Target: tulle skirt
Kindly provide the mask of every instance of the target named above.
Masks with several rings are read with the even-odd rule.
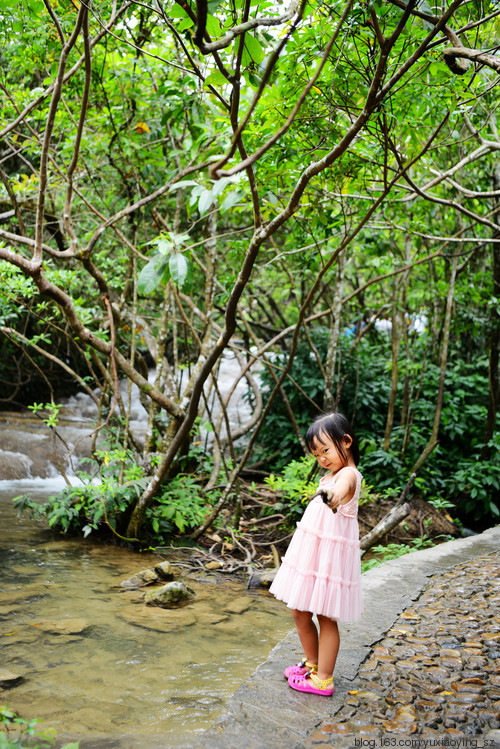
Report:
[[[289,608],[320,614],[339,621],[353,621],[359,619],[363,611],[359,541],[359,530],[357,518],[342,515],[340,509],[335,513],[317,497],[310,502],[292,538],[270,590],[276,598],[285,602]]]

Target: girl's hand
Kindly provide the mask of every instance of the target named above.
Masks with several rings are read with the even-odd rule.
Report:
[[[333,488],[331,489],[322,489],[321,494],[323,497],[323,501],[335,512],[340,504],[345,504],[350,501],[354,494],[356,485],[356,481],[355,474],[350,470],[343,472],[337,479]]]
[[[335,511],[341,501],[335,495],[333,490],[326,489],[322,489],[318,494],[320,495],[324,503],[334,511]]]

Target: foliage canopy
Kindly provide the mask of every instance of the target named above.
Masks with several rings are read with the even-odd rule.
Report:
[[[420,471],[429,494],[457,492],[471,514],[497,513],[498,469],[491,484],[476,478],[492,460],[497,466],[499,241],[498,96],[500,13],[496,2],[337,1],[297,0],[284,4],[238,0],[76,2],[72,0],[0,0],[0,20],[6,30],[0,52],[0,271],[2,275],[0,315],[1,379],[7,386],[2,402],[10,407],[57,398],[77,386],[99,402],[100,427],[112,427],[121,449],[143,468],[140,486],[123,511],[124,535],[139,537],[147,515],[176,479],[195,441],[200,416],[215,434],[213,463],[198,490],[205,499],[222,478],[224,487],[205,519],[192,520],[199,533],[234,496],[238,478],[250,459],[274,460],[269,425],[278,426],[290,458],[298,456],[304,422],[312,413],[339,405],[356,419],[369,450],[367,468],[383,487],[395,470],[402,485],[412,470]],[[220,360],[231,351],[248,383],[252,414],[245,423],[228,427],[227,403],[214,384]],[[145,445],[131,433],[127,406],[117,390],[120,377],[139,388],[149,417]],[[211,387],[220,403],[217,413],[206,413],[203,404]],[[258,370],[265,371],[263,388],[255,378]]]

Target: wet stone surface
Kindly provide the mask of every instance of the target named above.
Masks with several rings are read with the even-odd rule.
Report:
[[[362,665],[346,700],[336,715],[321,723],[308,739],[307,748],[346,749],[357,747],[406,746],[424,747],[426,738],[433,746],[500,747],[500,552],[469,561],[431,579],[429,586],[416,602],[400,616]]]

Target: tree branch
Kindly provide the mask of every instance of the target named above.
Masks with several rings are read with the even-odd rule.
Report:
[[[67,365],[63,360],[47,351],[36,344],[30,339],[24,335],[19,331],[9,327],[0,326],[0,331],[5,335],[18,340],[29,346],[49,360],[54,362],[72,376],[80,386],[90,397],[98,405],[98,400],[91,388],[87,384],[80,376],[77,372]]]
[[[0,131],[0,140],[4,137],[26,119],[27,115],[34,109],[46,98],[53,93],[56,84],[52,83],[46,90],[42,92],[38,98],[32,102],[20,113],[16,119]],[[105,35],[109,33],[113,25],[115,25],[119,17],[133,4],[133,0],[128,0],[124,4],[113,16],[99,34],[97,34],[91,42],[92,49]],[[70,79],[78,70],[85,61],[85,55],[83,55],[64,76],[63,83]]]
[[[88,14],[85,14],[83,22],[84,55],[85,61],[85,80],[79,119],[72,158],[68,168],[67,175],[68,186],[66,196],[63,214],[64,224],[67,232],[70,238],[70,250],[73,254],[76,250],[76,237],[72,229],[71,214],[73,191],[73,179],[78,160],[85,121],[88,107],[91,84],[92,65],[89,32],[89,23]]]
[[[35,244],[34,248],[33,259],[36,263],[41,263],[42,257],[42,248],[45,199],[48,179],[48,154],[58,106],[62,91],[65,69],[70,52],[76,42],[85,17],[88,13],[88,7],[83,3],[80,7],[74,29],[70,37],[63,47],[59,61],[57,75],[47,118],[40,159],[39,176],[39,188],[36,215]]]
[[[264,17],[252,19],[231,28],[226,35],[217,41],[209,43],[204,43],[203,38],[206,28],[206,17],[201,16],[199,10],[197,12],[198,21],[197,34],[199,34],[199,38],[195,35],[194,40],[201,52],[205,55],[217,50],[227,47],[235,38],[259,26],[270,27],[286,23],[292,19],[296,12],[299,5],[298,0],[292,0],[286,13],[278,17]],[[196,6],[204,6],[206,9],[206,2],[199,2]]]
[[[471,49],[460,46],[458,47],[449,47],[443,50],[443,57],[444,61],[452,72],[461,76],[468,71],[468,66],[457,65],[457,59],[465,59],[480,63],[500,73],[500,58],[494,55],[475,49]]]
[[[218,162],[211,167],[210,172],[214,178],[233,175],[243,170],[254,163],[276,143],[289,129],[295,119],[311,89],[317,80],[324,66],[328,60],[330,53],[343,25],[347,19],[354,0],[349,0],[335,31],[325,48],[320,61],[315,72],[306,85],[292,111],[283,125],[267,142],[253,153],[231,169],[222,172],[222,168],[234,154],[235,150],[236,139],[243,131],[248,122],[261,94],[265,84],[260,86],[253,99],[245,116],[238,126],[233,138],[233,143],[227,154]],[[266,82],[270,73],[269,66],[266,78]]]
[[[0,259],[6,260],[20,269],[28,276],[32,278],[41,294],[55,302],[60,308],[75,335],[75,338],[88,345],[93,349],[109,358],[113,353],[111,345],[106,341],[96,335],[83,325],[69,296],[62,289],[51,283],[44,277],[39,264],[15,254],[5,248],[0,247]],[[130,363],[118,350],[114,350],[114,357],[117,365],[125,375],[153,400],[154,400],[170,414],[177,418],[182,418],[185,414],[178,404],[168,398],[130,365]]]

